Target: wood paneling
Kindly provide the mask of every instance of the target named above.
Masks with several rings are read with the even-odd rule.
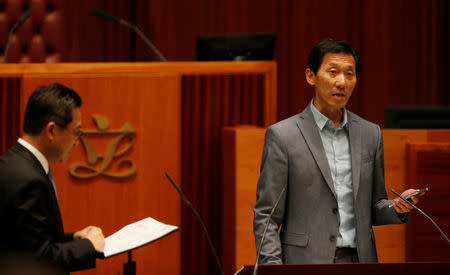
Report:
[[[385,170],[385,184],[387,193],[389,198],[394,198],[395,196],[390,190],[392,188],[400,193],[408,188],[408,184],[406,178],[406,144],[413,142],[427,142],[427,130],[392,130],[384,129],[383,131]],[[406,225],[386,225],[384,226],[376,226],[374,229],[376,239],[378,256],[380,262],[405,262],[405,239]]]
[[[166,72],[179,73],[184,75],[201,74],[222,74],[255,73],[260,72],[269,75],[270,91],[276,87],[276,63],[273,61],[253,61],[237,62],[219,61],[217,62],[170,62],[166,63],[156,62],[132,62],[88,63],[65,63],[43,64],[0,64],[0,76],[12,76],[10,75],[57,73],[103,73],[112,72],[117,73],[121,72],[148,73],[162,73]]]
[[[222,205],[222,258],[225,271],[226,274],[233,274],[241,266],[255,263],[256,257],[253,230],[253,207],[256,201],[256,185],[259,175],[259,165],[261,160],[264,141],[265,128],[250,126],[241,126],[239,127],[229,127],[225,128],[223,133],[224,137],[223,146],[224,158],[222,166],[223,170]]]
[[[295,275],[299,274],[306,275],[325,274],[342,275],[353,274],[376,275],[382,274],[385,275],[411,275],[434,274],[450,274],[450,262],[423,262],[421,263],[373,263],[351,264],[313,264],[291,265],[261,265],[258,270],[258,274],[263,275],[281,274],[286,275]],[[253,266],[245,266],[235,275],[248,275],[253,274]]]
[[[412,159],[407,155],[410,155],[409,148],[418,144],[429,144],[426,146],[442,146],[434,143],[450,142],[450,130],[393,130],[383,129],[385,161],[385,167],[386,189],[390,198],[396,197],[390,190],[392,188],[401,193],[404,190],[411,188],[418,188],[415,183],[417,175],[411,169],[411,165],[418,165],[417,159]],[[376,236],[378,253],[380,262],[402,262],[410,259],[406,254],[411,252],[408,248],[407,230],[414,227],[413,222],[417,217],[418,213],[412,210],[410,223],[406,225],[390,225],[374,228]],[[428,194],[421,198],[418,206],[427,212],[426,202],[434,200]],[[425,218],[419,217],[420,222],[426,223]],[[446,190],[450,190],[450,185],[443,186]],[[431,224],[427,224],[426,227],[430,228]],[[430,258],[423,260],[432,260]],[[433,260],[440,260],[436,258]]]
[[[450,195],[450,139],[447,139],[447,143],[415,143],[407,145],[407,161],[408,165],[407,170],[407,180],[411,187],[416,188],[430,188],[425,197],[418,206],[435,221],[444,233],[448,235],[450,231],[450,205],[449,201]],[[407,226],[406,235],[406,261],[448,261],[450,258],[450,246],[445,239],[432,224],[431,222],[414,210],[410,217],[410,222]]]

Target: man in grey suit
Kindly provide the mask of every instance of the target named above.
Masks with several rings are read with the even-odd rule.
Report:
[[[345,109],[347,103],[356,84],[359,71],[359,59],[354,49],[346,42],[332,39],[328,39],[321,42],[311,50],[305,72],[307,82],[315,88],[315,96],[307,108],[301,113],[273,125],[267,129],[257,190],[257,200],[254,210],[254,229],[256,248],[259,248],[265,225],[271,211],[280,195],[281,199],[270,220],[259,259],[262,264],[331,263],[336,262],[378,262],[372,225],[377,225],[406,223],[411,207],[400,199],[388,200],[385,188],[384,173],[383,145],[380,127]],[[410,189],[403,192],[401,196],[406,196],[416,190]],[[417,203],[418,199],[412,196],[413,203]]]

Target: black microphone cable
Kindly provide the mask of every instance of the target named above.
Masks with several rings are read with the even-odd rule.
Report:
[[[166,171],[165,175],[174,187],[181,197],[183,201],[187,206],[194,214],[201,226],[204,233],[206,237],[211,250],[214,255],[218,265],[220,272],[220,274],[224,275],[223,269],[218,256],[215,250],[210,237],[203,222],[202,221],[200,216],[189,201],[182,192],[179,188],[173,181],[170,177]]]

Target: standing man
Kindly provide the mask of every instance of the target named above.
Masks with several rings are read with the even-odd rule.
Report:
[[[382,133],[378,126],[344,109],[356,84],[359,71],[359,59],[354,49],[347,42],[331,39],[326,39],[315,46],[310,53],[305,73],[307,82],[315,88],[315,96],[307,108],[301,113],[273,125],[267,129],[257,190],[257,200],[254,210],[254,230],[256,246],[258,250],[267,219],[280,194],[282,194],[281,200],[270,221],[258,262],[265,264],[329,263],[338,262],[378,262],[372,225],[397,224],[406,222],[411,207],[400,199],[388,200],[385,189]],[[402,196],[412,193],[413,189],[404,191]],[[416,204],[418,198],[412,197]]]
[[[60,162],[65,162],[69,156],[73,147],[78,144],[78,139],[81,134],[81,99],[75,91],[57,83],[37,88],[30,97],[27,104],[24,121],[24,134],[9,151],[0,157],[0,254],[10,254],[21,255],[26,258],[30,254],[39,261],[48,262],[66,272],[96,267],[96,252],[103,252],[105,243],[101,228],[91,226],[74,233],[64,233],[52,172],[49,168],[49,163]]]

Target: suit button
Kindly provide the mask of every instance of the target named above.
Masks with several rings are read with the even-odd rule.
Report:
[[[331,242],[334,242],[336,239],[337,238],[333,235],[331,235],[329,239],[330,239]]]
[[[333,214],[337,214],[338,213],[338,209],[337,208],[333,208],[332,212]]]

